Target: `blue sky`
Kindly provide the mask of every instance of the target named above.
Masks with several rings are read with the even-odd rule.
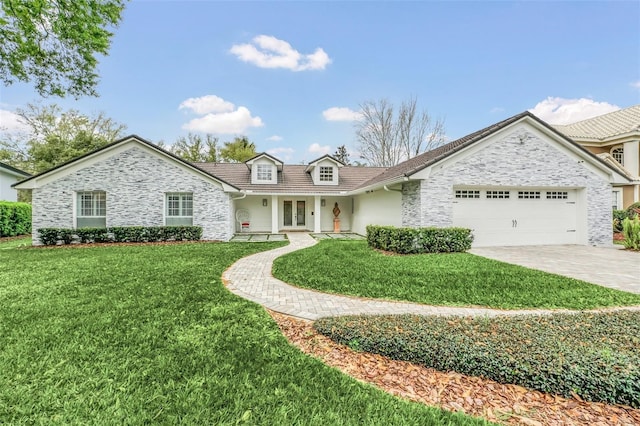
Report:
[[[127,5],[121,25],[116,29],[110,55],[100,59],[100,98],[44,99],[89,114],[100,110],[128,127],[127,132],[170,144],[189,131],[215,133],[223,141],[246,134],[259,148],[292,163],[311,160],[344,144],[356,153],[353,122],[361,102],[385,98],[397,104],[413,95],[435,117],[444,118],[447,136],[452,140],[527,109],[554,123],[570,122],[640,103],[640,2],[285,2],[135,1]],[[18,126],[10,112],[40,98],[29,85],[21,84],[0,88],[0,125],[11,131]]]

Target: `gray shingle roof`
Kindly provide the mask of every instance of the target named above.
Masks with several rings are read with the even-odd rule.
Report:
[[[17,176],[28,177],[32,176],[31,175],[31,174],[19,169],[2,162],[0,162],[0,169],[4,169],[8,171]]]
[[[640,133],[640,104],[634,106],[567,125],[555,125],[553,127],[562,133],[574,139],[586,139],[605,140],[616,136],[634,132]]]
[[[278,172],[278,184],[251,184],[251,172],[245,163],[193,163],[199,168],[210,174],[214,175],[245,191],[252,191],[256,193],[338,193],[342,191],[352,191],[368,180],[384,171],[386,168],[374,167],[365,167],[345,166],[339,169],[339,185],[314,185],[310,174],[305,171],[307,165],[283,165],[282,172]]]

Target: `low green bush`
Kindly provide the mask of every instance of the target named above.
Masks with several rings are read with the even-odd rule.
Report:
[[[31,229],[32,210],[30,204],[20,202],[0,201],[0,237],[10,237],[20,235],[31,234]]]
[[[453,227],[449,228],[437,228],[433,227],[421,228],[401,228],[390,226],[386,226],[369,225],[366,227],[367,233],[367,241],[369,246],[376,249],[394,252],[401,254],[438,253],[442,253],[463,252],[469,250],[473,241],[473,236],[470,229]]]
[[[78,238],[81,243],[99,243],[110,242],[112,239],[107,229],[105,228],[80,228],[75,230],[75,234]]]
[[[321,318],[313,325],[317,330],[335,341],[363,351],[380,354],[394,359],[412,362],[442,371],[455,371],[463,374],[484,377],[503,383],[512,383],[529,388],[570,397],[575,393],[585,400],[624,404],[640,409],[640,312],[621,311],[606,313],[557,314],[544,316],[529,315],[525,316],[489,318],[449,317],[423,317],[412,315]]]
[[[161,226],[149,227],[133,226],[131,227],[89,228],[69,229],[71,228],[41,228],[37,230],[40,242],[45,245],[70,244],[74,242],[85,243],[120,242],[151,242],[174,241],[193,241],[201,239],[202,235],[202,228],[198,226]]]
[[[613,231],[616,232],[622,232],[622,223],[625,219],[630,217],[628,212],[626,211],[628,210],[618,210],[614,209],[613,212]]]
[[[624,219],[622,223],[622,231],[624,238],[623,245],[628,249],[636,250],[640,250],[640,215],[636,215],[632,220],[628,218]]]

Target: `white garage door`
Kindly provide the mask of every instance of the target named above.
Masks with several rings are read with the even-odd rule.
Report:
[[[577,244],[577,228],[576,190],[560,188],[550,189],[514,189],[501,187],[485,189],[458,188],[454,189],[453,226],[472,228],[474,236],[474,246],[522,245]]]

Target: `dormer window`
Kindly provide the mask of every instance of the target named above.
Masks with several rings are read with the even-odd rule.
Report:
[[[624,166],[624,148],[621,146],[620,146],[613,148],[611,151],[611,155],[620,165]]]
[[[257,168],[256,175],[258,181],[272,181],[272,178],[273,168],[271,164],[256,164]]]
[[[334,174],[333,170],[334,168],[330,166],[321,166],[319,169],[319,180],[322,182],[332,182]]]

